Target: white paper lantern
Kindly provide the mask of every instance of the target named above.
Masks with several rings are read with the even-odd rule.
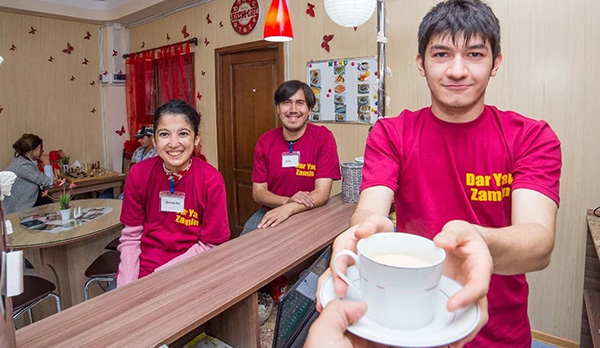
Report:
[[[346,27],[356,27],[366,22],[372,15],[375,9],[378,0],[324,0],[324,4],[326,12],[331,19],[338,25]]]

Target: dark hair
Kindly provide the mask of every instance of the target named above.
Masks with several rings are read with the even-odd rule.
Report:
[[[485,42],[490,42],[494,62],[501,50],[500,43],[500,26],[499,21],[488,5],[479,0],[448,0],[439,3],[428,12],[421,22],[418,33],[418,51],[422,59],[424,59],[427,46],[434,35],[450,35],[455,44],[457,35],[463,35],[466,43],[473,37],[478,36]]]
[[[277,89],[274,95],[275,106],[287,100],[291,97],[301,89],[303,90],[307,104],[310,110],[313,108],[316,102],[316,98],[311,88],[307,84],[302,82],[298,80],[290,80],[281,84]]]
[[[14,156],[15,157],[23,156],[27,152],[34,150],[39,146],[43,144],[42,140],[38,135],[28,133],[24,133],[18,140],[14,142],[13,147],[15,151]]]
[[[200,116],[196,110],[190,105],[183,100],[179,100],[173,99],[159,107],[155,112],[153,120],[154,126],[154,132],[156,132],[158,125],[159,121],[163,115],[168,114],[179,115],[184,116],[192,127],[196,136],[199,134]]]

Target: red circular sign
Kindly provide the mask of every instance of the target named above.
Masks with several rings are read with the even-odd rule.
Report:
[[[235,0],[230,13],[230,21],[233,28],[239,35],[246,35],[252,32],[256,27],[260,19],[261,11],[259,0]]]

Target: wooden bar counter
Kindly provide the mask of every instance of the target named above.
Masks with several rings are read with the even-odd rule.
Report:
[[[587,214],[587,218],[588,226],[585,265],[584,286],[584,294],[580,348],[589,348],[593,347],[600,348],[600,257],[600,217],[595,216],[591,210]]]
[[[277,227],[258,230],[230,241],[211,250],[164,270],[56,314],[17,331],[17,347],[157,347],[163,344],[170,344],[201,326],[208,334],[215,335],[233,347],[250,348],[259,346],[257,307],[257,290],[330,244],[336,236],[348,227],[350,218],[357,205],[341,202],[341,195],[335,195],[322,207],[295,215]]]

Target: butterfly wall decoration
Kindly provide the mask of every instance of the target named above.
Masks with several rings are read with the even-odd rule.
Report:
[[[74,48],[68,41],[67,43],[67,48],[62,50],[63,53],[70,54],[73,52]]]
[[[329,35],[325,35],[323,36],[323,40],[320,46],[328,52],[330,52],[330,48],[329,43],[334,37],[333,33]]]
[[[307,3],[308,8],[306,9],[306,13],[311,17],[315,17],[315,13],[314,9],[315,5],[310,3]]]

